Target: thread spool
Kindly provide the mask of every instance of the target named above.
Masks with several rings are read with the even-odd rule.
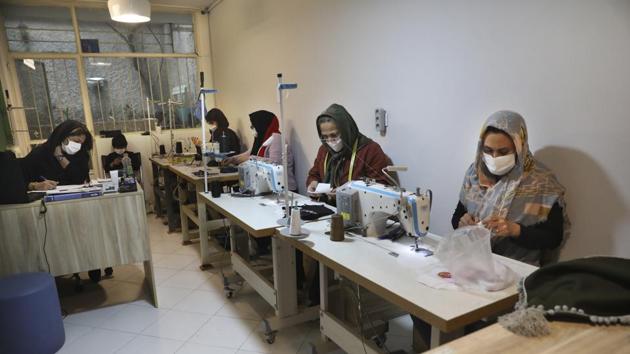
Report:
[[[165,144],[164,146],[163,144],[159,146],[159,154],[161,155],[165,155],[166,153]]]
[[[222,192],[222,187],[219,181],[212,181],[210,184],[211,195],[213,198],[217,198],[221,196]]]
[[[300,208],[298,207],[292,207],[291,210],[289,232],[292,236],[297,236],[301,235],[301,221]]]
[[[343,241],[345,237],[343,218],[340,214],[334,214],[331,218],[331,222],[330,227],[331,225],[330,234],[330,240],[336,242]]]
[[[182,142],[178,142],[180,141],[176,142],[175,151],[178,154],[182,154],[183,152],[183,147]]]

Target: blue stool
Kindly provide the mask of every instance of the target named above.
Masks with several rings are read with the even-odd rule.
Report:
[[[65,334],[58,295],[54,279],[49,273],[22,273],[0,279],[0,354],[44,354],[57,352],[63,345],[65,341]]]

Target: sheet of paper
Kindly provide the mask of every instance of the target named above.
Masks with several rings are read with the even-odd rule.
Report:
[[[325,194],[331,192],[332,189],[330,184],[328,183],[319,183],[316,188],[315,193],[318,194]]]

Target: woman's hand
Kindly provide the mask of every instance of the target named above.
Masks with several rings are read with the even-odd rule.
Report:
[[[191,137],[191,139],[192,143],[196,146],[201,146],[201,139],[197,137]]]
[[[317,195],[319,194],[315,193],[316,188],[319,183],[318,181],[314,180],[315,181],[311,181],[307,188],[307,193],[311,195]]]
[[[477,224],[479,221],[477,218],[467,213],[466,213],[460,218],[459,222],[458,227],[472,226]]]
[[[487,229],[491,231],[493,236],[502,237],[516,237],[520,236],[521,229],[518,223],[511,222],[502,217],[496,216],[491,216],[482,222]]]
[[[114,167],[122,165],[122,158],[118,157],[117,156],[110,164],[110,168],[112,168],[113,169]]]
[[[58,184],[58,182],[50,180],[43,180],[45,181],[37,182],[33,182],[29,183],[29,188],[30,190],[41,191],[50,190],[55,188]]]
[[[249,152],[244,152],[246,153],[241,153],[241,154],[226,158],[221,161],[221,165],[239,165],[247,160],[250,156]]]

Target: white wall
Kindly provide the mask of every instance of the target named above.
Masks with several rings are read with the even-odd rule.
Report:
[[[484,118],[499,108],[519,111],[528,121],[531,148],[541,160],[551,167],[568,190],[569,213],[573,223],[573,235],[563,251],[562,259],[599,253],[630,257],[630,168],[628,160],[630,123],[630,0],[447,1],[285,0],[224,0],[210,15],[214,84],[220,91],[216,102],[251,145],[247,113],[264,107],[276,112],[275,73],[283,71],[286,81],[300,84],[285,102],[300,187],[318,147],[314,118],[333,101],[345,105],[364,133],[379,142],[396,163],[409,165],[410,171],[400,176],[405,187],[432,188],[435,197],[431,229],[440,235],[451,231],[450,218],[456,205],[463,174],[474,157],[477,136]],[[381,106],[389,112],[390,126],[386,138],[378,137],[373,128],[373,109]]]

